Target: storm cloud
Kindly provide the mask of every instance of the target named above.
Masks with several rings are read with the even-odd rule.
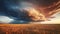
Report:
[[[7,19],[9,20],[9,24],[10,23],[18,23],[16,24],[21,23],[28,23],[33,20],[27,15],[29,14],[25,12],[27,11],[23,11],[24,8],[29,7],[34,7],[35,5],[41,7],[45,7],[43,8],[48,7],[54,5],[53,4],[58,2],[59,1],[60,1],[60,0],[4,0],[0,0],[0,16],[3,16],[7,17],[9,18],[6,18]],[[45,10],[43,11],[47,12],[46,11],[50,11],[54,9],[56,7],[56,5],[53,9],[49,10],[50,8],[48,10],[48,8]],[[3,23],[5,18],[3,17],[4,19],[2,19]],[[13,21],[10,20],[11,18]],[[1,21],[1,20],[0,20],[0,21]]]

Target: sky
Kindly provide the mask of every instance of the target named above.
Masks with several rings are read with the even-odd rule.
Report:
[[[38,22],[34,22],[31,24],[60,24],[60,13],[57,14],[53,17],[55,18],[50,18],[49,17],[50,21]],[[14,19],[12,19],[6,16],[0,16],[0,21],[2,21],[4,23],[11,23],[9,22],[14,21]],[[23,22],[22,20],[21,22]]]
[[[31,23],[30,20],[32,19],[28,18],[28,17],[24,12],[27,12],[22,10],[26,8],[32,8],[36,5],[35,4],[40,6],[40,4],[43,6],[47,6],[53,2],[55,2],[51,0],[47,1],[42,0],[41,2],[41,0],[37,1],[33,0],[34,1],[30,0],[31,1],[25,0],[27,1],[23,0],[24,1],[20,0],[19,1],[15,0],[8,0],[10,1],[6,0],[2,1],[4,0],[0,0],[0,22],[3,23],[14,23],[12,24],[16,23],[17,24],[24,23],[22,24],[27,23]],[[60,24],[60,9],[59,11],[55,16],[54,14],[54,18],[47,18],[51,20],[48,21],[38,22],[37,23],[33,22],[32,24]],[[27,16],[27,17],[24,17],[24,18],[20,16]],[[55,1],[56,1],[57,0],[55,0]],[[48,3],[47,4],[47,2],[48,2]],[[42,5],[42,3],[43,3],[43,4]]]
[[[60,24],[60,11],[58,14],[54,15],[54,18],[49,18],[50,20],[49,21],[37,22],[30,22],[32,25],[32,23],[35,24]]]

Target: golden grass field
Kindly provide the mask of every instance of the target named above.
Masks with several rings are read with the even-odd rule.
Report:
[[[60,34],[60,25],[53,25],[41,24],[0,24],[0,34]]]

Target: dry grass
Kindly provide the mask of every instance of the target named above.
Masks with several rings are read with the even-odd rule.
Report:
[[[60,34],[60,25],[49,25],[37,24],[0,24],[0,34]]]

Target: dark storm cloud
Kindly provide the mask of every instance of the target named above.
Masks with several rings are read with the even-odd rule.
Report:
[[[19,10],[20,6],[20,1],[16,0],[3,0],[5,1],[1,0],[0,1],[0,15],[2,16],[6,16],[12,19],[15,19],[11,22],[14,23],[18,23],[16,22],[21,23],[23,23],[19,21],[22,20],[24,24],[25,21],[29,21],[29,19],[26,14],[27,13],[22,12]],[[25,15],[25,19],[24,17]],[[23,16],[23,17],[22,18],[22,16]]]

